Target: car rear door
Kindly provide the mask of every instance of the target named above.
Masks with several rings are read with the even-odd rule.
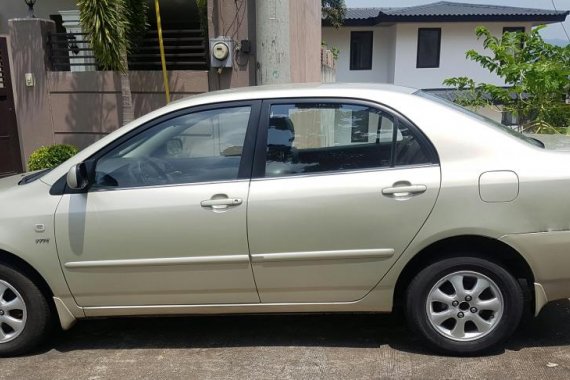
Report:
[[[435,204],[440,184],[440,169],[434,148],[420,131],[403,117],[377,105],[353,100],[323,99],[289,99],[264,102],[248,205],[248,235],[254,275],[262,303],[295,302],[339,302],[354,301],[363,297],[379,282],[420,229]]]

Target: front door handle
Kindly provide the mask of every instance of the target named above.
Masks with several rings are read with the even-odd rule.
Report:
[[[239,198],[231,198],[225,197],[221,198],[214,198],[207,200],[201,201],[201,206],[210,208],[215,209],[223,209],[227,208],[231,206],[237,206],[243,203],[243,200]]]
[[[427,185],[415,184],[410,184],[408,181],[403,183],[395,183],[393,187],[390,187],[382,189],[382,194],[387,196],[400,197],[404,197],[416,194],[424,193],[427,189]]]

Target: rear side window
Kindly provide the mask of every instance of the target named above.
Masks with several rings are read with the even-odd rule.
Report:
[[[267,134],[266,160],[265,173],[266,177],[275,177],[299,174],[380,168],[394,166],[426,164],[431,162],[428,152],[418,139],[410,126],[402,120],[380,110],[361,105],[332,103],[293,103],[271,105]]]

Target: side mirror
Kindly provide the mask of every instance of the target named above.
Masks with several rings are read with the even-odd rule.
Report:
[[[66,179],[68,187],[74,190],[82,190],[86,188],[89,184],[86,167],[85,163],[80,163],[70,168],[67,175]]]

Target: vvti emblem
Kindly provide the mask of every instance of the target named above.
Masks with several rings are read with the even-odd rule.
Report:
[[[44,239],[36,239],[36,244],[49,244],[50,240],[51,239],[42,238]]]

